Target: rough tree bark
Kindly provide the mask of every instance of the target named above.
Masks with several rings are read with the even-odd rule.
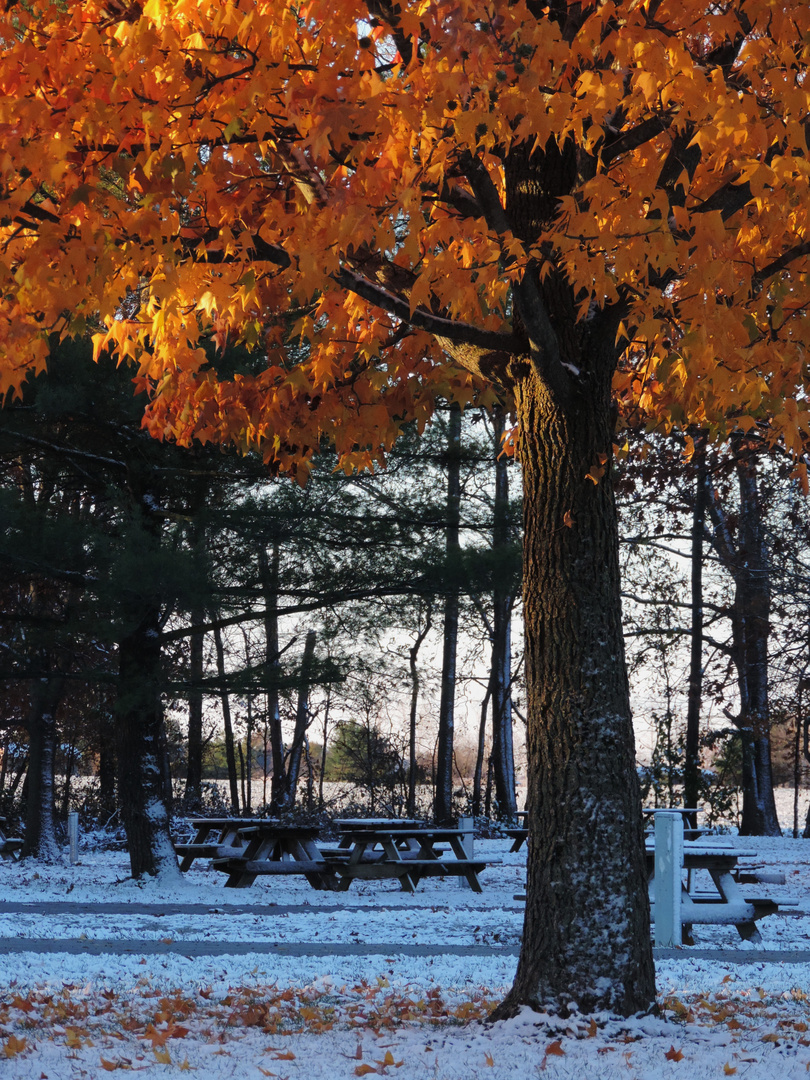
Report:
[[[438,824],[450,824],[453,819],[452,795],[453,783],[454,710],[456,681],[456,661],[458,632],[459,596],[456,581],[460,560],[459,528],[460,524],[460,461],[461,415],[457,406],[449,411],[447,455],[446,548],[446,570],[449,580],[444,609],[443,646],[434,808],[434,818]]]
[[[132,876],[137,879],[144,875],[180,877],[169,831],[169,815],[165,802],[161,758],[162,746],[163,712],[160,697],[161,671],[160,609],[147,604],[119,642],[118,697],[116,708],[116,739],[120,808],[126,834]]]
[[[567,1001],[584,1011],[606,1006],[625,1014],[646,1006],[653,997],[654,979],[649,934],[649,909],[638,783],[621,622],[616,512],[609,464],[613,427],[610,405],[610,379],[613,369],[609,356],[591,358],[587,388],[559,401],[530,369],[516,385],[524,486],[524,595],[528,702],[529,816],[528,889],[522,948],[515,983],[497,1015],[509,1015],[521,1004],[554,1004],[563,1012]],[[587,476],[601,467],[607,468],[596,484]],[[601,880],[592,879],[597,866]]]
[[[29,745],[29,763],[27,773],[25,829],[24,843],[21,852],[21,857],[39,857],[46,861],[55,861],[58,857],[55,829],[55,814],[54,769],[56,745],[56,728],[55,715],[64,690],[64,676],[54,674],[33,680],[27,722]],[[40,660],[47,666],[47,654],[43,652]]]

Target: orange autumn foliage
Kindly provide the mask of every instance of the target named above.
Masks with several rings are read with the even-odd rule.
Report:
[[[406,419],[426,420],[437,395],[468,401],[493,379],[508,394],[511,372],[488,358],[527,352],[512,310],[515,284],[561,271],[574,288],[581,320],[595,307],[621,303],[624,352],[613,386],[624,409],[656,423],[694,423],[718,433],[767,421],[769,437],[797,452],[810,430],[805,394],[810,210],[808,152],[810,7],[805,0],[751,0],[711,6],[694,0],[604,0],[590,4],[408,0],[337,4],[332,0],[68,0],[58,5],[4,5],[0,25],[0,392],[17,391],[28,373],[46,367],[50,335],[93,333],[95,345],[133,362],[150,400],[145,423],[159,438],[228,440],[259,449],[276,469],[303,472],[323,437],[334,442],[347,468],[381,460]],[[504,218],[505,161],[525,141],[538,148],[575,146],[575,172],[530,241],[518,240]],[[261,362],[220,378],[213,348],[232,343],[252,347]]]

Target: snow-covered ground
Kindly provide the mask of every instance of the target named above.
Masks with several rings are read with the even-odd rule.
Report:
[[[404,1080],[490,1080],[546,1074],[551,1078],[709,1078],[737,1074],[750,1080],[807,1078],[810,1066],[810,963],[757,962],[755,950],[810,951],[810,841],[725,838],[787,875],[785,886],[756,886],[759,893],[798,898],[800,915],[770,917],[761,922],[762,946],[742,943],[733,927],[695,927],[696,948],[748,949],[753,963],[690,958],[690,952],[656,963],[661,1016],[622,1021],[599,1016],[560,1021],[526,1011],[510,1023],[488,1026],[480,1023],[512,983],[523,908],[513,897],[525,878],[525,849],[513,855],[506,840],[476,841],[476,855],[503,860],[483,873],[484,894],[478,896],[454,881],[426,880],[415,896],[405,895],[394,882],[355,882],[346,894],[314,891],[302,878],[261,879],[248,890],[225,890],[222,877],[198,861],[179,887],[130,881],[125,853],[82,851],[79,866],[0,863],[0,938],[118,942],[122,951],[99,955],[36,951],[0,954],[0,1077],[16,1080],[92,1080],[118,1070],[171,1079],[188,1072],[198,1080],[271,1077],[328,1080],[380,1074]],[[241,954],[183,955],[183,942],[240,942]],[[318,954],[279,955],[260,948],[276,943],[318,946]],[[355,947],[351,955],[322,955],[324,944]],[[458,946],[490,946],[483,954],[458,955]],[[46,901],[56,902],[56,914],[31,907]],[[114,914],[93,907],[114,904]],[[391,946],[365,953],[362,946]]]

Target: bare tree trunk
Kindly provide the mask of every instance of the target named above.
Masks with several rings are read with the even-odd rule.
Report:
[[[185,796],[190,805],[199,805],[202,797],[203,716],[203,696],[202,685],[204,670],[204,632],[191,633],[189,641],[188,735],[187,740],[187,762]],[[191,611],[192,624],[202,624],[204,613],[201,608]]]
[[[461,414],[457,406],[449,411],[447,457],[446,558],[447,591],[444,612],[442,666],[435,793],[434,798],[434,816],[437,824],[449,824],[453,819],[453,770],[454,710],[456,683],[456,661],[458,634],[459,596],[457,577],[460,566],[459,528],[460,524],[460,460]]]
[[[230,796],[233,813],[238,814],[240,808],[234,739],[229,697],[226,682],[224,647],[220,628],[214,628],[214,635],[218,677],[222,687],[220,695],[223,714],[225,744]]]
[[[287,791],[286,806],[294,806],[300,769],[301,756],[309,723],[309,695],[316,639],[316,631],[308,630],[306,638],[300,673],[300,680],[294,732],[287,769]]]
[[[472,807],[473,816],[478,816],[481,811],[481,800],[483,765],[486,748],[486,725],[488,709],[491,696],[491,678],[481,704],[477,746],[476,761],[473,780]]]
[[[770,748],[770,721],[768,691],[768,651],[770,604],[769,569],[757,480],[756,449],[747,448],[738,438],[735,443],[740,501],[738,535],[735,543],[716,493],[708,491],[708,507],[714,526],[713,543],[724,564],[735,580],[735,596],[731,615],[732,629],[732,656],[737,672],[740,709],[738,716],[725,712],[740,731],[742,745],[743,801],[741,835],[781,835],[774,798]]]
[[[277,610],[279,565],[280,555],[278,542],[274,540],[269,561],[265,547],[259,549],[259,564],[265,608],[267,612],[265,619],[265,655],[267,686],[266,694],[267,722],[270,738],[272,767],[271,790],[271,807],[276,810],[283,804],[287,795],[285,768],[285,752],[280,713],[279,691],[280,665],[279,635]]]
[[[508,560],[504,557],[509,541],[509,494],[507,462],[498,455],[505,422],[503,408],[497,408],[494,415],[494,425],[496,449],[495,464],[495,490],[493,536],[493,551],[495,566],[493,605],[491,673],[490,685],[492,700],[492,756],[499,819],[513,820],[517,811],[515,784],[511,698],[511,635],[512,583],[504,578],[498,566],[508,566]]]
[[[417,776],[416,743],[417,714],[420,683],[417,662],[418,654],[422,644],[432,628],[432,606],[428,600],[426,611],[425,623],[423,628],[417,630],[417,637],[409,651],[409,666],[411,681],[411,695],[409,715],[408,770],[406,812],[408,817],[415,818],[416,810],[416,780]]]
[[[684,807],[697,807],[700,793],[700,772],[699,745],[703,674],[702,658],[703,646],[703,589],[702,578],[706,499],[706,471],[705,448],[702,439],[695,452],[696,475],[692,524],[691,547],[691,636],[689,684],[688,689],[684,773]]]

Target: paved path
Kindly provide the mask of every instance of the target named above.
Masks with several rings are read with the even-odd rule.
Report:
[[[252,914],[258,915],[355,911],[412,910],[414,905],[377,903],[369,904],[283,904],[267,903],[258,905],[218,903],[214,904],[181,903],[109,902],[88,903],[65,901],[50,901],[28,902],[0,901],[0,914],[32,914],[55,915],[61,914],[140,915],[190,915],[225,914],[231,915]],[[482,905],[460,905],[453,905],[453,911],[465,910],[479,912]],[[523,911],[523,905],[498,906],[496,910]]]
[[[82,955],[137,955],[141,956],[178,955],[192,957],[254,954],[297,957],[376,956],[389,957],[404,956],[417,957],[448,956],[518,956],[520,946],[456,945],[437,944],[418,945],[394,943],[365,943],[348,944],[299,942],[295,943],[197,940],[147,941],[136,939],[80,939],[0,938],[0,955],[28,953]],[[683,949],[653,949],[655,959],[709,960],[734,964],[779,963],[796,964],[810,964],[810,950],[701,949],[691,947]]]
[[[443,955],[466,956],[518,956],[519,946],[457,945],[416,945],[377,943],[362,944],[257,942],[246,941],[174,940],[170,942],[135,939],[67,939],[0,937],[0,955],[31,953],[85,955],[181,955],[189,957],[250,954],[288,956],[403,956],[424,957]],[[0,914],[37,914],[164,915],[247,914],[263,915],[345,911],[349,905],[277,904],[218,904],[182,903],[39,901],[30,902],[0,901]],[[653,949],[655,959],[709,960],[735,964],[775,963],[810,964],[810,950],[706,949],[687,947],[682,949]],[[405,905],[375,903],[351,905],[351,910],[362,911],[394,910]],[[454,910],[481,910],[469,905],[458,905]],[[523,910],[521,906],[502,910]]]
[[[140,940],[0,938],[0,954],[38,953],[80,955],[134,955],[143,956],[180,955],[190,957],[258,954],[262,955],[331,957],[338,956],[381,956],[394,958],[398,956],[428,957],[437,956],[467,956],[518,955],[518,947],[474,945],[405,945],[396,943],[384,944],[276,943],[243,941],[231,942],[204,940],[146,941]]]

